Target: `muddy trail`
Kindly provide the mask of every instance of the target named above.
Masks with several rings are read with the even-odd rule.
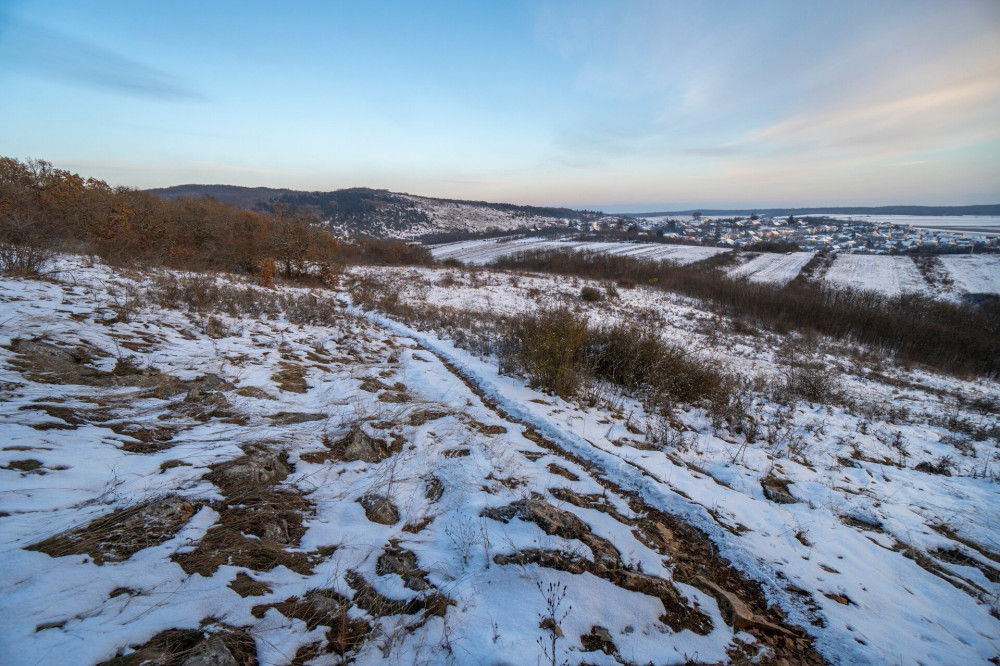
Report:
[[[601,494],[580,495],[568,488],[550,487],[550,498],[534,499],[484,513],[491,518],[506,521],[514,517],[534,522],[547,533],[582,540],[594,553],[594,561],[557,552],[539,550],[494,558],[498,564],[529,563],[574,574],[591,573],[625,589],[657,597],[663,601],[665,610],[662,620],[675,631],[683,629],[707,633],[706,618],[690,607],[669,580],[625,569],[614,546],[591,533],[589,527],[570,512],[557,508],[552,502],[600,511],[629,528],[637,538],[661,555],[674,580],[697,588],[716,600],[726,622],[735,632],[746,631],[759,641],[756,648],[740,655],[738,647],[732,651],[732,658],[755,658],[756,663],[789,666],[793,664],[827,664],[826,660],[815,650],[813,638],[801,627],[789,623],[785,612],[778,605],[768,603],[761,585],[738,570],[718,550],[707,535],[681,518],[649,506],[639,491],[623,487],[608,470],[560,446],[555,439],[547,438],[528,420],[513,416],[486,393],[471,374],[464,372],[445,356],[427,347],[420,347],[428,354],[432,354],[500,419],[522,427],[522,435],[553,455],[573,463],[604,489]],[[607,633],[596,625],[591,636],[581,636],[581,643],[612,653],[616,650],[610,637],[594,641],[594,636]],[[608,497],[623,499],[631,510],[631,516],[623,516]],[[758,654],[760,645],[767,649]],[[558,463],[549,464],[564,470]]]

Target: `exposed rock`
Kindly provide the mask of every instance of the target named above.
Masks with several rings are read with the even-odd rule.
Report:
[[[404,581],[405,587],[415,591],[425,591],[433,588],[426,579],[426,572],[418,568],[417,557],[413,552],[399,547],[397,542],[392,541],[389,546],[379,557],[376,563],[376,574],[380,575],[395,574],[401,577]]]
[[[770,475],[761,480],[762,489],[766,498],[773,502],[780,504],[792,504],[799,502],[790,492],[788,488],[788,481]]]
[[[368,435],[358,426],[353,426],[345,437],[335,442],[324,441],[334,457],[342,461],[362,461],[372,463],[380,462],[401,450],[401,445],[394,442],[391,446],[383,440],[374,438]]]
[[[608,655],[614,654],[617,649],[610,634],[606,628],[594,625],[591,629],[589,634],[580,635],[580,639],[584,652],[588,652],[601,651]]]
[[[444,491],[444,487],[440,479],[435,476],[432,476],[425,480],[425,498],[433,502],[437,502],[442,496]]]
[[[181,662],[181,666],[238,666],[237,662],[220,637],[212,636],[199,644],[192,650],[190,655]]]
[[[360,501],[365,510],[365,514],[369,521],[385,525],[393,525],[397,523],[400,518],[398,510],[394,503],[387,497],[383,495],[370,494],[362,497]]]
[[[513,517],[536,523],[546,534],[583,541],[592,551],[596,561],[614,566],[620,565],[620,554],[610,542],[593,534],[589,526],[574,514],[560,509],[542,500],[520,500],[505,507],[485,509],[481,515],[506,523]]]
[[[215,465],[209,479],[225,491],[237,490],[250,486],[269,486],[283,481],[292,470],[286,451],[274,451],[262,445],[249,445],[244,448],[246,455],[235,460]]]
[[[303,423],[323,420],[328,418],[328,414],[320,413],[290,412],[279,412],[269,417],[273,425],[290,425]]]

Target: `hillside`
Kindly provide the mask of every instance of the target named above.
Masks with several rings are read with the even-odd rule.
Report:
[[[259,287],[231,275],[112,268],[84,258],[63,255],[44,280],[0,277],[0,553],[6,568],[0,587],[0,650],[6,663],[344,664],[349,663],[789,664],[986,663],[1000,651],[997,444],[1000,389],[993,379],[961,379],[901,365],[820,336],[766,331],[708,310],[704,304],[647,286],[620,290],[584,279],[600,297],[582,299],[580,279],[478,269],[359,267],[348,269],[343,288]],[[558,306],[595,332],[624,322],[675,355],[670,374],[699,372],[738,383],[719,395],[657,406],[649,393],[578,374],[556,394],[521,373],[502,335]]]
[[[361,234],[384,238],[411,239],[430,235],[463,232],[507,231],[526,228],[566,227],[571,221],[590,221],[602,218],[602,213],[561,208],[551,208],[433,198],[366,188],[355,188],[326,192],[306,192],[289,190],[213,185],[182,185],[173,187],[153,189],[148,191],[167,199],[183,197],[210,197],[222,202],[249,209],[271,211],[279,204],[313,213],[328,224],[332,231],[340,235]]]

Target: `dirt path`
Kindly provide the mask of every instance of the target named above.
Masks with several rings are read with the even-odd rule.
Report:
[[[776,605],[768,604],[761,585],[738,570],[718,550],[707,535],[680,517],[653,507],[644,498],[650,487],[635,488],[600,464],[563,445],[544,424],[533,423],[524,410],[517,414],[504,407],[472,374],[459,367],[454,358],[415,336],[410,337],[427,353],[433,355],[500,419],[523,426],[523,436],[552,454],[585,469],[590,478],[604,488],[604,495],[579,495],[568,489],[549,489],[560,500],[581,508],[598,509],[630,528],[638,539],[662,555],[672,568],[675,581],[694,586],[715,599],[726,621],[735,630],[748,632],[769,651],[756,663],[784,665],[828,663],[814,648],[814,640],[804,629],[787,622],[785,613]],[[564,557],[543,552],[523,553],[517,564],[531,563],[575,573],[585,570],[605,578],[626,589],[656,595],[653,582],[628,575],[616,575],[598,567],[589,569]],[[614,510],[608,499],[608,494],[625,500],[634,516],[629,518]],[[407,333],[398,326],[375,317],[375,321],[398,335]],[[731,652],[732,660],[753,656]],[[541,520],[522,511],[521,518]],[[637,468],[629,468],[636,473],[644,473]],[[673,618],[682,624],[685,618]]]

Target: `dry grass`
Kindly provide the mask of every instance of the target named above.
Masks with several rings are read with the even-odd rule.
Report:
[[[125,561],[140,550],[158,545],[170,539],[197,510],[198,505],[178,496],[168,496],[119,510],[94,520],[84,526],[50,538],[26,548],[56,557],[74,554],[88,554],[98,566],[107,562]]]
[[[165,666],[183,666],[189,664],[236,664],[250,666],[256,664],[256,647],[254,641],[244,630],[218,624],[210,619],[202,620],[203,629],[193,630],[172,629],[158,633],[143,645],[132,646],[133,651],[126,655],[116,657],[97,666],[140,666],[150,664],[161,664]]]

